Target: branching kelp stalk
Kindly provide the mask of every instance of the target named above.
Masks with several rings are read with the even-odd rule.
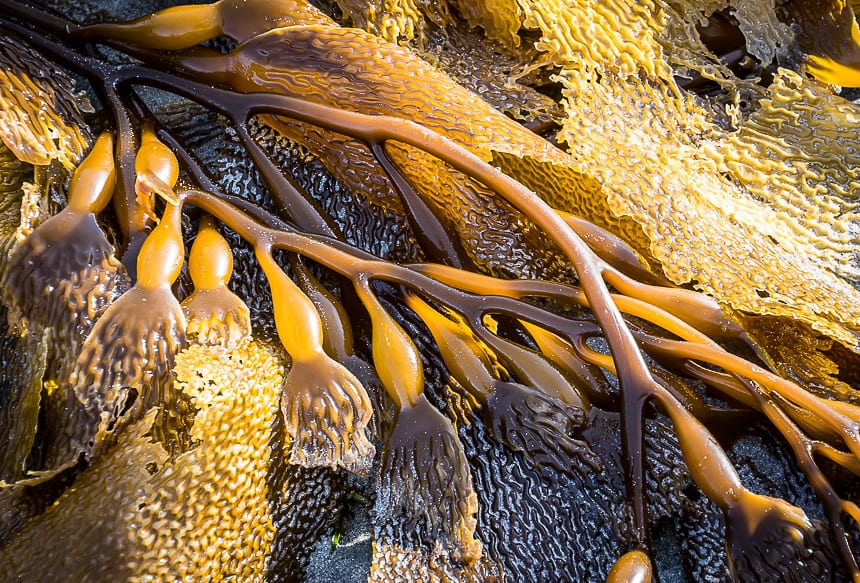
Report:
[[[154,379],[142,406],[161,406],[156,397],[178,350],[194,332],[202,343],[238,345],[250,335],[247,306],[227,288],[234,259],[211,218],[204,218],[188,267],[196,290],[181,306],[171,292],[184,256],[180,225],[186,206],[197,207],[250,243],[271,291],[275,326],[291,364],[280,391],[288,462],[302,466],[342,468],[363,476],[370,471],[376,453],[369,427],[374,408],[366,387],[345,361],[352,352],[352,319],[302,262],[307,259],[343,278],[369,317],[373,368],[397,411],[379,463],[377,511],[452,547],[452,555],[470,564],[481,556],[481,543],[475,538],[477,503],[466,453],[453,423],[426,396],[421,354],[402,319],[407,311],[428,327],[449,374],[477,400],[492,436],[552,475],[574,480],[584,471],[600,471],[603,462],[580,437],[593,401],[620,410],[622,455],[636,547],[649,551],[644,426],[651,402],[672,421],[691,480],[725,515],[730,569],[739,579],[763,570],[798,569],[809,562],[822,534],[800,507],[750,491],[707,425],[709,416],[726,410],[707,403],[689,385],[669,383],[659,365],[705,384],[718,399],[762,413],[789,444],[822,503],[846,571],[858,582],[860,573],[842,517],[860,524],[860,508],[841,498],[815,460],[818,455],[860,476],[860,406],[819,397],[800,385],[728,350],[719,342],[756,343],[710,296],[673,286],[652,273],[618,237],[584,219],[557,211],[537,194],[449,135],[403,118],[351,111],[257,83],[254,77],[278,70],[253,62],[240,78],[205,68],[207,57],[231,65],[241,57],[216,55],[195,45],[224,34],[240,44],[276,26],[323,20],[311,9],[273,13],[271,24],[257,10],[224,16],[240,2],[178,8],[127,24],[78,25],[27,6],[1,0],[0,26],[89,80],[105,101],[115,139],[117,225],[127,241],[122,261],[135,283],[96,326],[80,361],[94,369],[72,375],[102,377],[94,357],[113,330],[124,330],[125,306],[139,297],[159,306],[147,315],[165,347],[131,354]],[[349,245],[332,217],[277,166],[251,133],[251,119],[294,121],[354,140],[364,148],[396,193],[422,255],[414,264],[396,264]],[[432,158],[471,187],[487,189],[521,221],[536,227],[561,251],[576,281],[492,278],[411,177],[404,148]],[[134,86],[157,88],[197,103],[228,121],[286,218],[275,218],[254,204],[223,195],[191,151],[156,121]],[[111,391],[128,383],[113,382],[107,394],[98,393],[99,383],[78,398],[100,434],[110,432],[134,401]],[[599,368],[619,378],[619,403],[613,403],[593,375]],[[117,64],[97,55],[100,43],[141,61]],[[499,321],[513,322],[528,341],[518,341],[499,331]],[[289,253],[292,278],[278,260],[278,250]],[[156,195],[168,202],[156,227]],[[390,310],[380,296],[385,283],[386,301],[399,300],[401,311]],[[595,338],[607,341],[609,355],[593,348]],[[772,544],[781,544],[776,565],[769,553]],[[178,161],[187,173],[177,184]],[[637,554],[637,571],[649,570]],[[193,17],[209,24],[194,27]],[[125,350],[120,337],[114,350]]]

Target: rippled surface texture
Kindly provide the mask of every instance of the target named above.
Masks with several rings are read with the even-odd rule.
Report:
[[[860,582],[860,304],[858,107],[852,100],[860,83],[860,32],[851,2],[799,0],[496,0],[230,0],[191,5],[154,1],[138,6],[52,0],[32,5],[0,1],[0,581],[264,581]]]

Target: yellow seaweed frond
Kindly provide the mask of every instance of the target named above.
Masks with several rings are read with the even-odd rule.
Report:
[[[523,11],[514,0],[503,1],[485,0],[468,1],[458,0],[458,7],[461,14],[472,27],[479,26],[483,28],[487,38],[498,41],[508,47],[518,47],[521,41],[519,33],[523,20]]]
[[[420,45],[426,40],[427,19],[439,26],[443,26],[450,21],[447,2],[443,0],[432,2],[425,0],[374,0],[369,2],[350,0],[337,0],[337,4],[352,20],[355,26],[393,43],[406,42],[417,39]]]
[[[78,477],[74,486],[38,519],[22,529],[0,558],[0,572],[14,572],[29,580],[83,580],[95,573],[106,579],[134,581],[223,579],[233,577],[246,581],[265,581],[275,530],[271,513],[267,478],[271,460],[270,434],[278,413],[278,393],[283,377],[283,365],[272,351],[255,342],[247,342],[233,350],[195,344],[176,356],[177,387],[192,398],[197,410],[192,431],[195,446],[172,459],[149,436],[158,410],[154,410],[119,434],[117,444]],[[66,545],[43,544],[52,540],[66,540]]]
[[[678,99],[667,85],[641,78],[620,78],[608,73],[597,83],[568,72],[563,78],[568,116],[563,133],[584,172],[601,182],[614,215],[632,217],[645,231],[648,252],[661,263],[665,275],[676,284],[692,283],[724,305],[750,313],[787,316],[810,324],[814,329],[856,349],[860,315],[857,291],[822,264],[814,247],[796,237],[789,237],[771,209],[751,196],[740,184],[723,176],[711,152],[707,136],[720,134],[704,112],[690,99]],[[638,250],[646,241],[632,241]]]
[[[835,273],[851,280],[860,280],[860,246],[858,242],[860,215],[857,198],[860,177],[856,147],[860,134],[860,108],[835,95],[823,85],[782,68],[769,89],[768,96],[736,132],[729,134],[714,154],[738,182],[773,212],[772,220],[781,224],[774,234],[780,245],[792,247],[800,242],[803,252],[810,254]]]
[[[0,139],[21,160],[37,166],[47,165],[53,160],[57,160],[68,170],[72,170],[88,149],[93,137],[84,121],[81,113],[92,109],[85,95],[78,94],[70,77],[36,53],[7,34],[0,39]]]
[[[590,0],[572,3],[562,3],[557,0],[517,0],[524,14],[524,27],[540,30],[543,35],[536,47],[549,53],[549,62],[558,64],[581,63],[587,68],[614,70],[623,76],[636,74],[642,70],[652,78],[671,80],[671,69],[663,58],[661,46],[657,41],[657,35],[666,26],[656,1],[618,0]]]

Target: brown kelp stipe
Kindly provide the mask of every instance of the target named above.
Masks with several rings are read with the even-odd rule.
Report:
[[[220,224],[247,241],[270,288],[276,333],[290,360],[281,395],[287,462],[308,467],[324,466],[367,475],[376,454],[369,427],[375,404],[355,371],[354,328],[369,338],[373,369],[395,410],[391,430],[383,438],[375,512],[448,547],[456,559],[472,564],[482,553],[476,532],[478,505],[466,452],[454,423],[427,398],[423,358],[405,321],[413,317],[428,329],[448,373],[480,407],[484,425],[493,438],[563,481],[602,471],[605,464],[581,436],[595,406],[618,412],[634,549],[617,559],[609,581],[650,580],[644,424],[653,407],[672,422],[691,479],[724,515],[730,570],[739,579],[761,571],[773,576],[808,568],[827,570],[813,550],[822,543],[821,527],[794,504],[750,491],[707,423],[743,409],[761,413],[789,444],[822,503],[845,570],[860,582],[845,517],[856,527],[860,512],[853,501],[842,499],[816,461],[817,456],[860,476],[860,406],[817,395],[729,348],[743,345],[747,355],[758,350],[741,321],[705,294],[671,285],[616,235],[584,219],[557,210],[517,180],[488,164],[480,145],[461,143],[460,135],[377,112],[358,97],[337,103],[324,83],[336,74],[322,65],[315,69],[314,43],[280,61],[271,56],[274,39],[289,32],[320,39],[339,35],[330,20],[307,4],[259,2],[262,11],[244,10],[239,2],[177,7],[128,23],[81,26],[7,0],[1,0],[0,30],[19,37],[87,79],[103,94],[117,143],[104,133],[73,177],[67,208],[32,232],[16,249],[4,277],[4,302],[26,323],[44,319],[43,290],[89,267],[109,271],[111,250],[95,220],[113,193],[133,286],[104,309],[84,341],[67,384],[81,405],[72,418],[86,428],[55,455],[58,465],[81,454],[96,456],[107,434],[161,402],[173,363],[187,336],[232,348],[253,335],[248,306],[230,287],[234,253],[218,229]],[[397,198],[387,206],[412,229],[418,251],[408,264],[388,261],[352,245],[322,205],[286,175],[250,132],[253,121],[276,131],[292,122],[348,141]],[[256,203],[225,196],[192,151],[152,117],[134,92],[135,85],[165,90],[224,117],[287,219],[275,218]],[[567,273],[543,279],[503,279],[480,259],[500,256],[491,239],[479,243],[451,226],[451,219],[416,178],[428,160],[462,193],[486,193],[510,222],[531,225],[560,253]],[[188,260],[194,292],[180,305],[172,289],[185,260],[181,223],[192,205],[205,212]],[[78,251],[35,264],[49,235],[58,240],[86,223],[86,234],[73,236],[94,248],[85,266]],[[281,68],[290,56],[320,85],[305,96],[289,85]],[[106,45],[140,61],[119,64],[77,47],[81,42]],[[196,45],[222,35],[240,44],[226,55]],[[326,288],[309,263],[338,278],[335,292]],[[690,386],[693,380],[708,388],[707,399]],[[617,392],[603,373],[618,377]],[[503,321],[517,333],[501,331]],[[605,340],[609,352],[594,347]],[[347,300],[361,309],[345,310]]]

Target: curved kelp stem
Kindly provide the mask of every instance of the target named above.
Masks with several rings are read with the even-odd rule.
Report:
[[[365,306],[374,306],[368,287],[368,280],[378,278],[408,286],[422,293],[430,293],[435,299],[462,309],[468,303],[463,296],[451,296],[451,288],[439,289],[439,282],[405,268],[370,259],[359,260],[353,255],[312,238],[295,233],[272,231],[262,227],[236,209],[210,195],[197,191],[185,191],[179,195],[185,200],[203,207],[252,241],[261,236],[272,237],[279,246],[301,253],[351,279],[363,290]],[[694,342],[680,344],[668,353],[693,357],[717,364],[734,363],[727,369],[770,384],[799,398],[812,397],[796,386],[743,360],[726,353],[711,341],[707,345],[695,344],[708,338],[685,322],[639,300],[615,295],[612,299],[625,309],[662,325],[669,331]],[[584,294],[568,286],[543,282],[504,282],[447,268],[425,266],[425,271],[457,283],[461,287],[482,293],[503,293],[507,290],[513,295],[547,295],[585,304]],[[590,350],[584,343],[584,336],[571,335],[570,323],[555,322],[551,314],[535,309],[533,315],[525,303],[502,310],[547,326],[554,332],[568,336],[581,355],[588,357]],[[500,309],[497,303],[504,299],[497,296],[474,296],[481,299],[480,306],[475,306],[468,319],[477,331],[485,313]],[[408,391],[395,384],[404,375],[394,375],[387,379],[393,398],[399,402],[414,400],[415,390]],[[390,339],[403,339],[402,332],[392,337],[377,337],[373,345],[387,347],[398,344]],[[677,400],[661,387],[655,391],[661,395],[661,401],[678,408]],[[646,348],[658,354],[660,343],[676,341],[654,338],[645,342]],[[597,364],[615,373],[615,366],[609,357],[601,357]],[[706,431],[694,417],[684,416],[684,424],[698,426],[696,431]],[[734,513],[752,512],[755,507],[741,505]],[[377,306],[377,317],[381,319],[385,312]],[[713,471],[720,473],[723,467],[718,464]],[[734,360],[724,361],[718,355],[724,355]],[[382,324],[382,331],[394,329]],[[643,335],[638,331],[635,336],[642,341]],[[491,290],[478,284],[493,285]],[[488,378],[471,374],[470,378]],[[411,372],[406,378],[416,378]],[[463,277],[452,277],[456,272]]]
[[[364,474],[369,470],[375,450],[367,435],[367,426],[372,413],[371,403],[365,389],[354,375],[325,352],[323,326],[318,312],[313,303],[286,274],[272,257],[272,241],[260,238],[254,242],[256,256],[271,286],[276,326],[280,339],[291,359],[291,365],[282,389],[282,409],[289,438],[287,455],[290,462],[307,466],[342,466],[351,471]]]

